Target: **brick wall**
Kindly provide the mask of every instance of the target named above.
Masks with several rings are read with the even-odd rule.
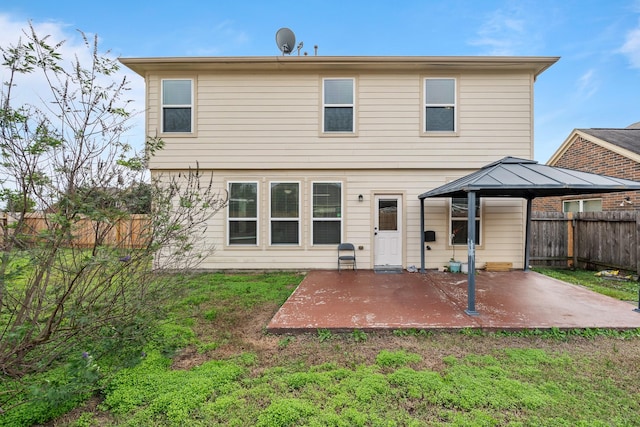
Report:
[[[571,146],[557,161],[554,166],[627,179],[640,181],[640,164],[632,160],[606,149],[583,138],[578,136]],[[640,209],[640,192],[621,192],[623,193],[600,194],[577,196],[572,196],[537,198],[533,200],[533,211],[562,212],[562,201],[580,199],[588,199],[601,198],[603,211]],[[632,204],[619,205],[628,196]]]

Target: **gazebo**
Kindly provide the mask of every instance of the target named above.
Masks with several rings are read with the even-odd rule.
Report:
[[[435,197],[466,197],[468,206],[474,206],[478,197],[514,197],[527,199],[524,264],[525,271],[529,269],[530,228],[532,200],[537,197],[576,195],[632,191],[640,190],[640,182],[605,176],[574,170],[555,167],[540,164],[536,161],[512,157],[507,157],[490,164],[473,173],[419,195],[420,204],[421,238],[421,272],[425,274],[425,199]],[[475,306],[475,277],[472,273],[475,269],[475,217],[472,209],[468,209],[468,237],[467,241],[468,253],[468,306],[465,312],[470,315],[478,315]]]

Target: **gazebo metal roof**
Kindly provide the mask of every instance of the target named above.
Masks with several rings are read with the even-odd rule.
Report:
[[[498,161],[485,166],[481,169],[471,174],[419,195],[419,199],[434,197],[466,197],[469,192],[474,191],[478,196],[493,197],[517,197],[527,199],[539,197],[603,193],[640,190],[640,182],[540,164],[536,161],[512,157],[506,157]]]
[[[527,271],[529,262],[530,226],[532,200],[537,197],[591,194],[632,191],[640,191],[640,182],[606,176],[574,170],[542,165],[533,160],[510,157],[506,157],[496,162],[492,163],[473,173],[419,195],[421,210],[421,272],[425,273],[424,199],[434,197],[467,197],[469,207],[473,206],[477,197],[513,197],[527,199],[527,207],[524,266]],[[475,243],[472,238],[468,240],[468,307],[466,311],[468,315],[477,315],[475,308],[475,277],[472,273],[475,269]],[[475,236],[475,217],[469,209],[468,232],[469,236]]]

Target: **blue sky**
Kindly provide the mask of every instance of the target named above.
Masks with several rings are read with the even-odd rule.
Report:
[[[535,85],[535,159],[545,163],[574,128],[625,127],[640,120],[640,0],[410,0],[383,1],[379,0],[215,1],[189,0],[175,1],[117,0],[93,2],[79,1],[22,0],[11,4],[0,3],[0,45],[14,40],[29,21],[55,38],[68,40],[68,49],[78,44],[77,30],[99,35],[101,47],[123,57],[178,56],[267,56],[280,54],[275,43],[275,32],[282,27],[290,27],[304,44],[303,50],[313,54],[313,46],[318,44],[318,55],[487,55],[560,56],[560,61],[542,74]],[[143,80],[133,75],[133,93],[140,98],[137,108],[142,109]]]

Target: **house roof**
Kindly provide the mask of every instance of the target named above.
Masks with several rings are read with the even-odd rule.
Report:
[[[529,199],[538,197],[616,192],[635,190],[640,190],[640,182],[611,177],[568,169],[544,165],[532,160],[510,157],[506,157],[498,161],[490,164],[475,172],[444,185],[419,195],[419,199],[434,197],[466,197],[469,192],[474,191],[478,196],[497,197],[519,197]]]
[[[550,158],[547,162],[548,165],[555,165],[564,154],[571,147],[578,137],[585,139],[608,150],[628,158],[636,162],[640,162],[640,122],[636,122],[625,128],[597,128],[575,129],[570,134]]]
[[[635,128],[631,127],[621,129],[615,128],[603,128],[581,129],[577,129],[585,134],[589,135],[637,154],[640,154],[640,127]]]
[[[532,73],[537,76],[559,60],[560,57],[484,56],[294,56],[217,57],[161,57],[139,58],[120,58],[120,62],[145,78],[148,72],[185,71],[219,71],[240,70],[263,71],[302,70],[390,70],[414,70],[421,71],[454,70],[467,70],[471,69],[503,71],[524,70]]]

